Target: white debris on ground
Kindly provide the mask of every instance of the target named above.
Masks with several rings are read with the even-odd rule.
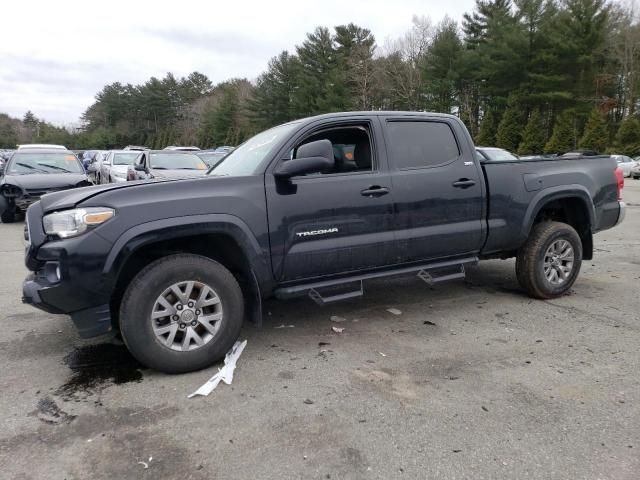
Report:
[[[402,313],[402,311],[398,309],[394,308],[391,308],[387,309],[388,312],[393,314],[396,315],[401,315]]]
[[[288,325],[282,324],[282,325],[274,327],[275,329],[288,328],[293,328],[296,326],[294,325]]]
[[[210,394],[216,387],[222,381],[228,385],[232,383],[236,363],[247,343],[247,339],[241,342],[237,340],[234,345],[226,355],[224,361],[224,366],[212,377],[196,391],[188,396],[189,399],[199,395],[206,396]]]
[[[388,357],[386,356],[388,355],[381,352],[377,352],[383,357]]]
[[[333,326],[332,329],[333,332],[337,333],[341,333],[346,329],[343,327],[337,327]]]
[[[338,316],[331,316],[330,319],[330,321],[338,323],[343,322],[347,321],[346,320],[345,318]]]

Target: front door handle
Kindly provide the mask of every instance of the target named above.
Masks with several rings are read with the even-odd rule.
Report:
[[[368,197],[379,197],[387,194],[390,192],[389,188],[380,186],[378,185],[373,185],[361,191],[361,195]]]
[[[473,186],[477,183],[475,181],[470,179],[464,178],[462,178],[452,184],[454,186],[453,187],[465,189]]]

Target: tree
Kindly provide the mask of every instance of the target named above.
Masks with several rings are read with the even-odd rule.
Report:
[[[458,24],[446,16],[436,28],[433,39],[427,48],[423,62],[424,95],[426,95],[429,109],[437,112],[452,113],[455,105],[460,75],[460,63],[462,56],[463,44],[458,35]]]
[[[487,146],[492,146],[496,145],[496,137],[498,126],[498,117],[496,113],[493,109],[489,109],[485,114],[481,124],[479,133],[475,140],[478,145]]]
[[[580,141],[580,148],[592,150],[601,153],[605,151],[609,143],[609,136],[606,119],[605,117],[598,108],[593,108],[585,127],[583,135]]]
[[[508,105],[498,126],[496,137],[496,145],[501,148],[514,152],[516,151],[520,143],[522,136],[522,125],[523,121],[519,99],[515,94],[509,97]]]
[[[535,108],[532,112],[523,133],[522,140],[518,148],[518,154],[541,154],[544,150],[546,138],[544,121],[539,109]]]
[[[250,106],[252,113],[253,120],[258,129],[263,129],[292,120],[294,116],[292,100],[295,84],[295,64],[297,59],[284,50],[280,55],[270,60],[267,71],[258,77],[254,98]]]
[[[335,27],[335,37],[336,50],[339,57],[339,61],[346,74],[346,79],[350,92],[350,102],[345,105],[346,109],[353,108],[360,110],[366,110],[371,108],[375,73],[373,57],[376,47],[375,38],[369,30],[352,23]]]
[[[628,116],[622,123],[616,135],[614,144],[615,148],[615,153],[631,156],[635,156],[640,155],[640,122],[636,116]]]
[[[564,153],[576,148],[576,139],[573,113],[566,111],[557,115],[553,130],[552,135],[544,148],[545,153]]]

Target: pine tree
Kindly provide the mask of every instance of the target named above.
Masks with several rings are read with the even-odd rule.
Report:
[[[527,154],[541,154],[544,148],[546,138],[544,121],[539,109],[537,108],[532,111],[524,131],[521,143],[518,148],[518,154],[522,155]]]
[[[598,152],[604,152],[609,142],[609,137],[606,119],[597,107],[592,110],[588,120],[582,137],[580,141],[580,148],[591,150]]]
[[[496,145],[496,137],[498,125],[498,116],[494,109],[489,109],[485,114],[481,124],[479,132],[475,141],[477,145],[486,146],[492,146]]]
[[[616,135],[614,144],[616,149],[615,153],[631,156],[635,156],[640,155],[640,122],[636,116],[628,116],[622,123]]]
[[[571,112],[566,111],[557,115],[551,137],[544,148],[545,153],[564,153],[569,151],[575,149],[576,143],[575,141],[574,118]]]
[[[501,148],[514,152],[516,151],[520,143],[522,136],[522,126],[523,120],[521,112],[521,107],[517,96],[512,94],[509,98],[507,107],[498,126],[496,137],[496,145]]]

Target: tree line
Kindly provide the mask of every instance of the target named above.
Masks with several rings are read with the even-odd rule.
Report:
[[[70,136],[66,143],[81,148],[110,148],[136,143],[159,149],[169,144],[197,145],[203,148],[220,145],[236,145],[259,130],[300,117],[329,112],[357,110],[405,110],[445,112],[462,118],[477,144],[502,147],[521,154],[570,151],[577,148],[640,155],[640,125],[637,114],[640,79],[640,24],[633,7],[604,0],[477,0],[472,11],[464,15],[460,23],[447,17],[435,24],[426,17],[414,17],[412,27],[401,37],[379,46],[370,30],[354,24],[315,28],[292,52],[284,51],[270,60],[267,69],[254,81],[234,78],[216,85],[198,71],[180,79],[169,73],[163,78],[152,78],[140,85],[114,83],[105,86],[82,116],[83,130]],[[39,139],[46,135],[63,138],[64,134],[54,127],[35,129],[25,116],[21,131]],[[0,115],[0,145],[9,143],[7,122]]]

